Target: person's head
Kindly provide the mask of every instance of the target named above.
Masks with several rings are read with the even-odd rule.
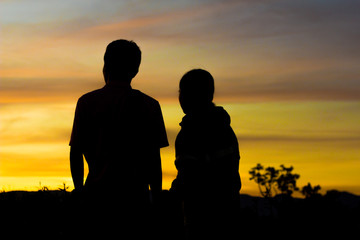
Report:
[[[179,101],[182,108],[185,114],[197,111],[200,111],[209,107],[209,106],[213,106],[214,84],[214,80],[212,76],[208,71],[200,69],[193,69],[185,74],[181,79],[179,85]]]
[[[104,66],[103,71],[105,82],[114,81],[122,81],[130,83],[133,78],[135,77],[138,72],[141,60],[141,51],[135,42],[121,39],[122,40],[116,40],[112,42],[107,46],[106,51],[104,57]]]

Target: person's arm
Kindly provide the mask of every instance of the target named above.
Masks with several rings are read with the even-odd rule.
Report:
[[[71,174],[72,176],[75,189],[75,190],[79,190],[83,187],[84,177],[84,166],[83,155],[79,148],[71,146],[70,151],[70,162]]]
[[[154,162],[153,168],[151,172],[150,181],[150,187],[153,197],[156,199],[162,191],[162,171],[161,162],[160,149],[158,149],[156,153],[157,154],[154,154]]]
[[[153,126],[155,130],[154,139],[156,142],[156,146],[152,155],[154,158],[152,162],[152,166],[150,178],[150,187],[153,198],[156,200],[161,193],[162,189],[162,171],[161,160],[160,149],[169,145],[167,137],[165,125],[161,110],[160,103],[156,102],[154,113],[154,124]]]

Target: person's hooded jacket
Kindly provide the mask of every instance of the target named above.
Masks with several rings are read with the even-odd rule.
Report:
[[[200,112],[185,115],[180,124],[181,129],[175,141],[176,155],[175,165],[178,171],[178,174],[172,185],[172,190],[181,195],[185,199],[211,194],[211,196],[224,198],[233,196],[239,193],[241,186],[241,182],[239,172],[239,162],[240,158],[237,138],[233,130],[230,125],[230,115],[221,107],[213,106]]]

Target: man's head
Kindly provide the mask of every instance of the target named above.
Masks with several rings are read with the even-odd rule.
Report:
[[[214,104],[211,102],[213,101],[214,89],[214,80],[211,74],[207,71],[200,69],[195,69],[188,72],[181,78],[179,86],[179,98],[180,104],[185,114],[195,111],[200,111],[205,108]]]
[[[131,82],[132,78],[134,78],[138,72],[141,60],[141,51],[135,42],[121,39],[122,40],[116,40],[112,42],[107,46],[106,51],[104,57],[104,67],[103,71],[104,77],[106,82],[111,81],[118,81]]]

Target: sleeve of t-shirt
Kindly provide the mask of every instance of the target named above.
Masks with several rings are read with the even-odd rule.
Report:
[[[157,113],[156,117],[157,117],[156,121],[157,127],[156,125],[158,132],[158,143],[159,148],[161,148],[169,146],[168,139],[167,137],[165,125],[162,113],[161,108],[159,104],[157,104]]]
[[[75,114],[74,118],[72,131],[70,140],[69,145],[72,146],[81,147],[82,145],[82,136],[83,132],[82,129],[83,127],[81,121],[82,123],[83,115],[83,111],[82,107],[81,100],[79,99],[76,106]]]

